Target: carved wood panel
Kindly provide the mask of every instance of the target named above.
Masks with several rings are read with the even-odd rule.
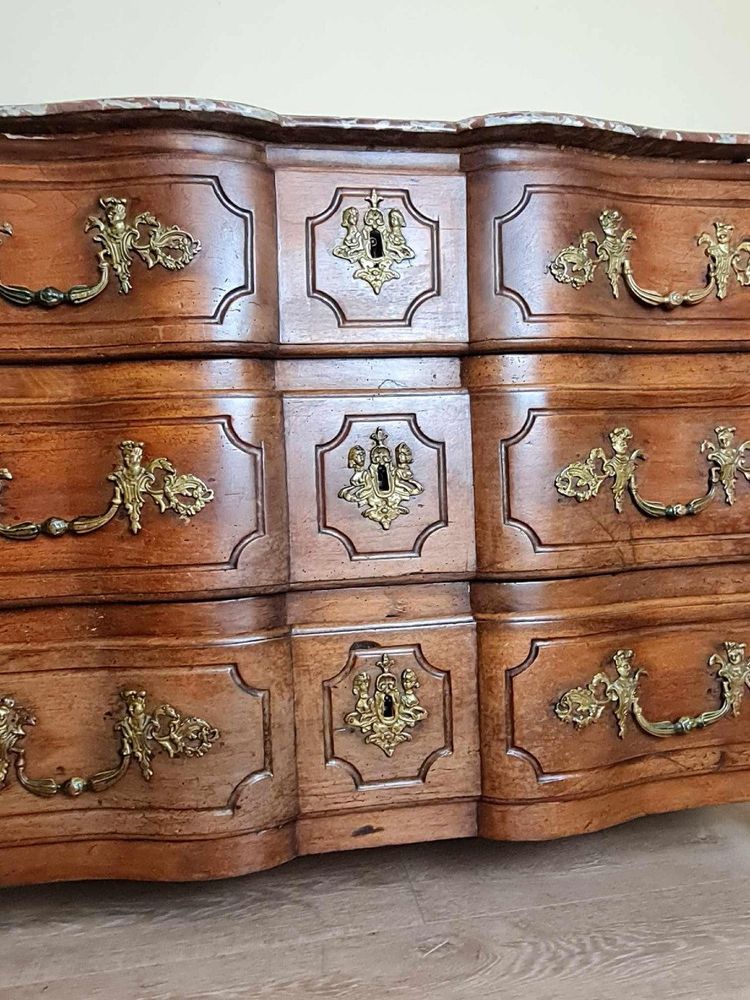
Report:
[[[463,178],[452,171],[453,158],[430,157],[429,169],[398,172],[398,155],[391,164],[381,159],[374,170],[367,156],[350,155],[344,164],[338,154],[320,154],[331,166],[322,170],[320,157],[314,160],[316,169],[294,169],[295,164],[278,164],[277,173],[282,345],[322,346],[344,342],[350,348],[383,352],[389,343],[412,351],[412,345],[457,344],[467,340],[465,270],[462,264],[466,241],[463,226],[465,203]]]
[[[13,232],[0,245],[0,280],[9,285],[67,288],[96,281],[98,246],[85,229],[88,216],[100,214],[99,198],[112,196],[126,200],[129,219],[148,211],[167,227],[177,225],[200,242],[200,250],[185,268],[172,270],[133,263],[133,288],[122,295],[114,279],[99,297],[78,307],[64,305],[50,310],[34,307],[22,308],[0,301],[0,356],[24,351],[24,357],[64,358],[143,354],[157,347],[172,352],[219,352],[231,346],[237,352],[255,352],[276,337],[276,286],[272,179],[269,171],[251,157],[233,158],[239,144],[224,139],[209,170],[199,152],[207,140],[196,138],[188,151],[177,137],[148,140],[153,149],[145,159],[136,138],[111,137],[77,142],[74,155],[65,139],[49,140],[59,156],[52,162],[14,160],[1,163],[0,222],[11,224]]]
[[[661,293],[701,287],[706,281],[709,262],[697,239],[718,221],[732,224],[737,240],[750,235],[750,173],[746,165],[678,164],[636,159],[606,159],[581,151],[503,150],[477,155],[469,181],[471,218],[469,229],[472,296],[472,339],[490,349],[499,342],[570,349],[705,350],[708,345],[729,350],[744,343],[741,327],[750,315],[750,299],[740,286],[723,300],[712,294],[698,305],[668,309],[645,306],[625,290],[615,299],[601,264],[598,279],[578,290],[554,280],[549,266],[561,249],[576,242],[582,232],[600,233],[598,218],[604,209],[617,209],[637,235],[630,257],[638,284]]]
[[[5,392],[0,400],[0,463],[14,478],[3,481],[1,524],[10,526],[32,522],[46,526],[38,538],[1,538],[3,601],[152,594],[158,596],[278,585],[286,579],[286,518],[283,504],[267,502],[267,496],[283,496],[283,449],[279,401],[266,393],[267,369],[256,362],[206,363],[207,367],[172,363],[131,368],[131,387],[123,389],[113,370],[48,368],[36,375],[23,368],[4,373]],[[73,526],[77,517],[103,514],[117,498],[119,487],[111,478],[127,459],[121,445],[130,441],[143,445],[143,463],[164,458],[176,471],[175,489],[181,491],[179,476],[195,475],[207,500],[192,516],[183,516],[178,497],[152,500],[145,488],[159,486],[166,468],[163,464],[139,482],[135,499],[143,502],[139,531],[128,513],[135,497],[123,494],[115,517],[98,530],[78,535],[73,529],[51,538],[50,517]]]
[[[475,648],[473,624],[455,622],[431,626],[393,629],[375,625],[353,629],[308,628],[293,637],[296,692],[295,696],[301,807],[302,814],[337,809],[417,804],[423,798],[476,795],[478,772],[476,753]],[[366,674],[372,696],[376,694],[377,678],[387,671],[393,674],[401,706],[407,692],[418,706],[417,721],[403,730],[409,737],[393,745],[390,757],[377,742],[365,742],[369,731],[351,724],[351,713],[356,712],[358,699],[353,689],[356,681],[361,695],[361,674]],[[413,671],[412,679],[404,678],[404,672]],[[414,618],[419,616],[418,604],[413,610]]]
[[[750,434],[750,411],[744,402],[743,380],[748,373],[743,361],[666,359],[650,369],[645,359],[557,359],[489,361],[474,366],[476,393],[472,398],[476,479],[479,562],[482,572],[532,575],[545,572],[618,570],[640,566],[674,566],[703,561],[739,560],[750,554],[750,498],[738,450],[736,468],[720,468],[720,433],[737,450]],[[623,427],[633,435],[623,439],[627,455],[638,452],[634,460],[637,496],[675,509],[674,515],[650,516],[638,507],[627,483],[617,501],[615,479],[605,475],[594,496],[580,501],[564,492],[564,471],[574,463],[585,463],[594,449],[593,476],[601,474],[600,454],[604,463],[615,454],[610,434]],[[695,499],[708,495],[714,482],[709,504],[697,513],[679,512]],[[528,370],[528,386],[506,380],[521,367]]]
[[[562,695],[570,689],[586,685],[598,671],[616,676],[611,657],[619,649],[634,649],[638,665],[648,671],[639,681],[640,705],[648,719],[673,721],[717,707],[721,702],[721,686],[714,667],[707,664],[711,656],[721,651],[725,640],[743,641],[750,623],[745,613],[725,621],[694,621],[680,626],[655,624],[658,614],[648,614],[649,623],[634,609],[621,606],[618,627],[595,632],[585,621],[565,628],[553,623],[510,627],[488,622],[480,622],[481,701],[483,706],[484,764],[487,800],[572,799],[643,786],[650,782],[750,768],[750,723],[745,712],[724,718],[711,727],[661,739],[645,733],[632,720],[621,739],[614,712],[609,708],[595,724],[579,729],[561,720],[554,710]],[[662,608],[662,621],[670,616],[666,606]]]
[[[430,768],[439,758],[453,752],[452,719],[452,703],[449,673],[436,668],[426,661],[420,646],[386,646],[367,649],[352,648],[347,661],[337,675],[323,681],[325,762],[327,766],[337,766],[347,772],[358,790],[426,782]],[[353,690],[353,683],[367,678],[367,687],[371,699],[379,694],[379,678],[391,673],[396,679],[394,689],[399,700],[403,701],[406,689],[413,693],[417,711],[402,730],[397,721],[396,732],[402,741],[391,744],[386,728],[379,742],[377,723],[360,731],[345,720],[356,713],[357,697]],[[405,685],[404,674],[410,670],[414,679]],[[392,714],[398,716],[398,707]]]
[[[470,455],[468,445],[468,400],[463,393],[406,392],[373,396],[289,396],[284,400],[290,494],[296,498],[290,509],[292,576],[294,581],[388,577],[439,572],[468,573],[473,562]],[[384,471],[373,459],[373,449],[381,446],[389,451]]]
[[[118,696],[123,689],[146,690],[149,707],[170,703],[184,716],[197,716],[219,731],[203,757],[174,757],[162,751],[152,760],[153,776],[147,782],[135,764],[111,787],[72,798],[64,794],[41,799],[21,788],[12,767],[0,796],[3,840],[18,843],[26,839],[120,835],[181,837],[266,829],[294,817],[295,797],[292,681],[288,638],[269,634],[269,623],[284,621],[279,608],[262,598],[230,604],[169,605],[169,624],[159,606],[66,609],[65,621],[55,609],[28,612],[4,612],[0,618],[0,693],[28,709],[36,719],[23,740],[26,772],[34,778],[53,776],[60,782],[73,775],[89,775],[118,763],[116,722],[123,712]],[[20,646],[12,640],[22,631],[38,641]]]

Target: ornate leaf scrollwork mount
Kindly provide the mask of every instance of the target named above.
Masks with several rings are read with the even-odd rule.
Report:
[[[624,223],[621,213],[616,209],[603,209],[598,218],[605,237],[601,240],[592,230],[579,233],[578,241],[567,246],[556,255],[548,268],[554,279],[577,290],[594,280],[597,268],[600,263],[604,266],[613,296],[619,298],[621,277],[633,296],[645,305],[672,308],[683,305],[695,305],[707,299],[713,292],[720,301],[726,297],[730,280],[733,276],[741,286],[750,286],[750,238],[733,243],[734,225],[720,221],[713,222],[715,235],[704,232],[696,239],[708,259],[706,285],[682,292],[672,291],[662,293],[641,287],[635,280],[630,259],[631,244],[638,238],[632,228],[623,229]]]
[[[629,443],[634,434],[626,427],[618,427],[608,433],[614,454],[609,455],[600,447],[592,449],[586,459],[570,463],[556,476],[555,487],[561,495],[585,502],[597,496],[603,484],[610,479],[616,513],[622,513],[624,496],[627,491],[636,508],[649,517],[678,517],[697,514],[709,506],[716,496],[718,487],[722,488],[726,504],[733,505],[736,497],[736,480],[740,474],[750,482],[750,468],[745,466],[745,452],[750,446],[750,440],[734,444],[735,427],[718,425],[715,429],[716,441],[703,440],[699,451],[705,455],[709,463],[707,493],[690,501],[669,504],[645,499],[639,492],[636,480],[637,462],[647,457],[640,449],[630,450]]]
[[[359,672],[353,680],[353,691],[356,701],[354,711],[344,716],[346,725],[361,732],[365,743],[375,745],[390,758],[399,744],[412,740],[410,730],[429,715],[427,711],[420,703],[416,691],[420,687],[414,670],[407,668],[402,671],[400,682],[391,669],[395,661],[385,653],[376,665],[382,672],[376,678],[373,692],[371,692],[371,679],[367,672]]]
[[[171,758],[188,757],[203,757],[220,737],[220,731],[201,718],[183,716],[172,705],[164,704],[149,712],[146,707],[147,695],[145,691],[125,690],[120,693],[123,710],[113,729],[118,739],[119,764],[87,777],[73,776],[61,782],[54,778],[32,778],[26,771],[24,740],[28,729],[37,723],[33,714],[9,696],[0,696],[0,789],[6,787],[12,762],[18,782],[27,792],[42,797],[52,797],[60,793],[74,797],[86,792],[100,792],[112,786],[124,776],[135,760],[145,781],[150,781],[153,776],[152,760],[156,751],[163,750]]]
[[[724,641],[724,654],[712,654],[707,664],[716,670],[716,676],[721,681],[722,701],[718,708],[706,711],[696,716],[683,716],[674,721],[651,722],[646,718],[639,700],[639,684],[641,676],[647,676],[647,671],[634,666],[634,650],[618,649],[612,657],[616,673],[615,679],[603,672],[596,673],[587,685],[567,690],[556,703],[554,710],[560,720],[573,725],[578,731],[599,720],[606,709],[611,706],[617,721],[619,738],[625,739],[629,718],[633,718],[640,729],[649,735],[662,738],[683,734],[711,726],[730,713],[735,717],[739,715],[745,688],[750,685],[750,662],[745,654],[746,644],[733,641]]]
[[[107,478],[114,484],[113,493],[108,509],[99,516],[78,516],[70,520],[54,516],[42,521],[29,521],[12,524],[0,523],[0,537],[15,540],[32,540],[43,535],[55,537],[67,534],[80,535],[90,533],[106,526],[122,508],[128,517],[132,533],[137,534],[141,529],[141,512],[147,496],[151,498],[163,514],[169,509],[183,518],[193,517],[214,499],[214,493],[202,480],[192,474],[178,474],[168,458],[160,457],[143,464],[143,443],[127,440],[119,445],[123,460]],[[9,480],[13,478],[7,468],[1,468],[0,480]]]
[[[102,216],[88,216],[84,231],[93,233],[93,240],[102,248],[96,253],[100,279],[93,284],[74,286],[66,291],[51,286],[36,290],[21,286],[0,284],[0,298],[14,305],[52,308],[62,304],[79,305],[90,301],[100,295],[108,285],[112,271],[116,276],[121,294],[128,294],[132,289],[131,270],[133,253],[137,254],[150,270],[158,264],[168,270],[180,270],[187,266],[202,249],[200,241],[177,226],[165,226],[150,212],[139,213],[131,222],[127,215],[127,200],[111,196],[99,198]],[[8,223],[1,223],[0,233],[6,236],[13,236],[13,227]]]
[[[369,284],[375,294],[379,294],[384,284],[390,280],[399,279],[401,274],[393,266],[415,258],[415,252],[409,245],[403,233],[406,223],[403,213],[397,208],[390,208],[386,218],[379,206],[383,199],[374,188],[365,199],[368,206],[360,223],[358,207],[350,206],[342,211],[341,226],[345,233],[342,239],[331,251],[333,255],[357,266],[352,276]]]
[[[380,524],[384,530],[388,530],[395,519],[410,512],[406,504],[411,498],[424,492],[424,487],[414,479],[411,467],[413,455],[407,444],[399,443],[395,449],[395,461],[390,449],[386,444],[389,435],[379,426],[370,437],[374,444],[370,451],[368,464],[365,449],[359,445],[352,447],[348,454],[348,466],[352,471],[349,485],[338,492],[338,497],[361,508],[362,516]]]

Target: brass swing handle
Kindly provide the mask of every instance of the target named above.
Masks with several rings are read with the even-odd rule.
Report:
[[[700,444],[700,452],[705,454],[709,464],[707,493],[690,501],[668,504],[643,498],[638,489],[636,479],[636,463],[647,458],[640,449],[629,451],[629,443],[634,434],[626,427],[618,427],[608,433],[613,450],[610,456],[600,447],[592,449],[585,460],[572,462],[559,472],[555,480],[555,487],[561,495],[585,502],[597,496],[603,484],[610,479],[616,512],[622,513],[623,500],[626,490],[638,510],[650,517],[679,517],[701,513],[715,498],[720,485],[727,504],[733,505],[736,495],[736,481],[739,473],[750,482],[750,468],[745,467],[745,451],[750,445],[750,441],[734,444],[735,427],[717,426],[715,430],[716,442],[705,440]]]
[[[94,516],[82,515],[69,520],[54,516],[41,521],[29,521],[10,524],[0,523],[0,537],[15,540],[33,540],[43,535],[56,537],[67,534],[80,535],[96,531],[110,522],[122,507],[126,511],[132,533],[137,534],[141,528],[140,515],[147,496],[151,498],[162,513],[169,509],[184,518],[194,516],[214,499],[214,493],[201,479],[189,473],[180,475],[168,459],[160,457],[143,464],[143,443],[127,440],[119,444],[123,462],[107,477],[114,485],[112,498],[109,506],[103,514]],[[0,468],[0,489],[3,481],[13,479],[8,469]]]
[[[136,253],[150,269],[158,264],[168,270],[179,270],[187,266],[201,249],[201,243],[189,233],[174,226],[165,226],[149,212],[139,213],[131,222],[127,216],[127,200],[110,196],[99,198],[102,217],[88,216],[84,232],[94,231],[93,240],[102,247],[96,255],[100,278],[92,285],[76,285],[66,291],[50,286],[36,291],[24,286],[0,284],[0,298],[14,305],[52,308],[63,304],[80,305],[95,298],[107,287],[111,272],[115,272],[122,294],[130,293],[132,253]],[[6,236],[13,236],[13,227],[8,222],[0,224],[0,232]]]
[[[547,268],[555,280],[578,289],[593,281],[598,264],[604,265],[613,296],[619,299],[619,285],[621,276],[635,298],[647,305],[672,308],[682,305],[695,305],[705,300],[713,291],[720,300],[726,298],[729,281],[732,275],[742,287],[750,285],[750,240],[746,239],[732,244],[733,225],[718,221],[714,221],[715,236],[705,232],[697,238],[697,245],[702,247],[707,258],[707,276],[705,285],[682,292],[670,291],[663,293],[641,287],[634,278],[630,258],[630,244],[638,238],[631,228],[621,231],[624,224],[621,213],[616,209],[604,209],[599,216],[599,222],[605,238],[599,239],[592,231],[580,232],[577,243],[572,243],[560,251]]]
[[[126,690],[119,694],[124,709],[113,727],[118,739],[119,764],[88,777],[73,776],[60,783],[54,778],[32,778],[26,773],[24,740],[27,734],[26,729],[36,724],[36,718],[12,697],[0,695],[0,790],[7,786],[10,768],[13,761],[18,781],[25,790],[39,797],[52,797],[60,793],[74,797],[86,792],[100,792],[118,782],[125,775],[134,759],[138,765],[144,780],[150,781],[153,775],[152,758],[160,748],[171,757],[203,757],[220,737],[219,731],[203,719],[183,716],[169,704],[162,705],[151,712],[146,711],[146,691]]]
[[[587,685],[568,690],[557,701],[554,710],[560,720],[574,725],[578,731],[599,720],[608,706],[612,708],[618,724],[618,734],[621,739],[626,735],[628,721],[631,716],[641,730],[650,735],[662,738],[688,733],[694,730],[707,728],[731,713],[734,717],[738,717],[746,685],[750,685],[750,661],[745,655],[746,644],[733,641],[724,641],[724,654],[712,654],[707,664],[716,669],[716,676],[721,681],[722,701],[718,708],[706,711],[696,716],[683,716],[674,721],[651,722],[645,716],[639,701],[639,680],[648,672],[633,665],[634,651],[629,649],[619,649],[611,656],[617,673],[614,679],[604,672],[597,673]]]

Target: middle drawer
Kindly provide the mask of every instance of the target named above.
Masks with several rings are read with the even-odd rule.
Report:
[[[286,584],[288,560],[281,412],[269,363],[210,361],[192,364],[167,362],[92,366],[0,369],[0,548],[0,593],[5,604],[35,601],[221,594],[278,589]]]
[[[750,410],[747,393],[750,359],[743,355],[714,355],[697,358],[546,355],[472,358],[464,369],[472,401],[479,571],[486,577],[531,577],[742,560],[750,557]]]

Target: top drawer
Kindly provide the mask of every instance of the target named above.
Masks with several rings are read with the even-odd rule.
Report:
[[[259,150],[252,143],[193,135],[126,134],[92,139],[51,139],[0,145],[0,360],[63,359],[143,355],[151,353],[258,353],[276,339],[277,317],[272,175],[260,161]]]
[[[458,167],[458,156],[452,153],[382,152],[273,148],[268,154],[276,169],[280,306],[280,344],[286,353],[331,353],[364,354],[461,352],[468,339],[466,296],[466,235],[465,180]]]
[[[747,349],[746,325],[750,317],[750,275],[750,167],[746,164],[656,162],[648,159],[616,158],[578,151],[495,149],[467,156],[469,199],[470,310],[472,339],[479,350],[549,347],[555,349],[667,350]]]

